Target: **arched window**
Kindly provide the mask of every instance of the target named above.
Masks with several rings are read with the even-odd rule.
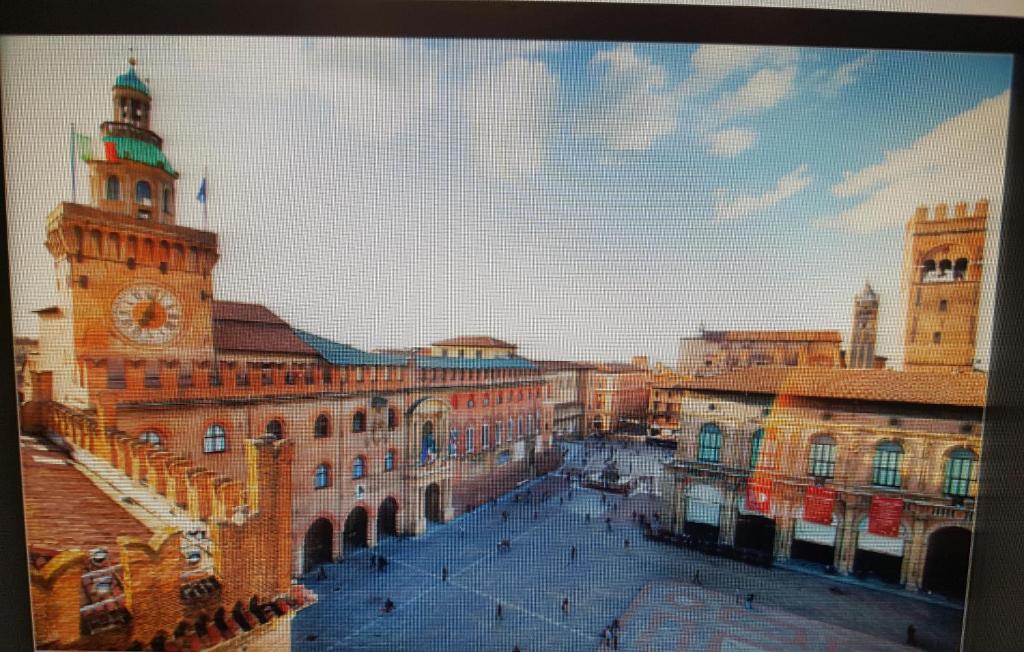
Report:
[[[314,428],[314,437],[327,437],[329,434],[329,421],[327,415],[321,414],[316,418]]]
[[[974,493],[973,486],[977,465],[977,455],[971,450],[964,448],[958,448],[951,451],[946,460],[944,491],[946,495],[957,497],[971,497]]]
[[[384,472],[391,472],[394,468],[394,459],[395,455],[393,450],[388,450],[385,455],[384,460]]]
[[[935,280],[937,267],[935,261],[931,259],[924,261],[922,267],[922,282],[930,282]]]
[[[136,203],[146,206],[152,206],[152,192],[151,185],[146,180],[141,180],[136,183]]]
[[[169,214],[172,212],[171,207],[171,192],[170,188],[164,188],[162,194],[162,211],[167,214]]]
[[[352,470],[352,475],[353,479],[358,479],[364,477],[366,473],[365,457],[359,456],[354,459]]]
[[[968,260],[965,258],[956,259],[953,269],[953,280],[965,280],[968,266]]]
[[[388,430],[395,430],[398,424],[397,411],[393,408],[388,408]]]
[[[898,488],[901,484],[900,472],[903,453],[902,447],[896,442],[887,441],[879,444],[876,448],[873,469],[873,485]]]
[[[699,433],[698,450],[698,461],[703,462],[716,463],[720,463],[720,453],[722,441],[722,434],[720,429],[715,423],[706,423],[701,428]]]
[[[330,486],[330,466],[326,463],[322,463],[315,469],[314,482],[314,489],[322,489]]]
[[[106,199],[115,201],[120,200],[120,181],[118,177],[111,175],[106,179]]]
[[[212,424],[207,430],[204,436],[204,453],[217,453],[226,451],[226,433],[224,428],[218,424]]]
[[[820,435],[813,438],[811,445],[809,457],[809,474],[817,478],[830,479],[834,477],[836,454],[836,441],[830,436],[824,435]]]
[[[352,431],[355,433],[361,433],[366,431],[366,414],[362,411],[358,411],[353,415],[352,422]]]
[[[941,312],[947,312],[948,310],[948,301],[944,299],[940,300],[939,304],[938,309]]]
[[[141,433],[140,434],[138,440],[143,443],[149,443],[154,445],[155,447],[160,448],[162,443],[160,435],[154,431],[146,431]]]
[[[283,438],[283,428],[281,422],[275,419],[267,423],[265,431],[265,434],[271,436],[275,439],[279,439]]]
[[[751,441],[751,447],[750,468],[755,469],[757,468],[761,453],[764,436],[764,432],[763,429],[758,429],[753,435]]]

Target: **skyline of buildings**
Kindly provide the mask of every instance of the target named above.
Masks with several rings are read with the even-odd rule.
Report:
[[[544,359],[625,361],[639,353],[657,362],[675,363],[679,337],[697,332],[701,323],[712,329],[838,329],[849,347],[849,298],[867,280],[889,306],[902,305],[893,235],[917,205],[990,198],[992,215],[999,216],[1009,63],[998,57],[766,48],[444,41],[275,39],[248,42],[150,38],[144,51],[128,38],[74,38],[65,46],[101,66],[56,65],[47,39],[5,39],[5,128],[19,137],[7,142],[8,154],[28,161],[12,172],[11,243],[23,262],[14,268],[16,331],[32,334],[31,310],[49,305],[44,256],[30,224],[58,197],[70,198],[69,178],[43,188],[33,181],[67,166],[67,134],[71,124],[89,124],[103,109],[79,86],[102,82],[96,69],[115,64],[134,45],[146,77],[159,75],[164,103],[156,117],[168,135],[169,157],[203,161],[181,169],[180,223],[202,228],[202,211],[193,198],[204,170],[209,174],[209,224],[226,235],[216,293],[238,301],[261,302],[298,327],[365,350],[415,347],[458,334],[483,334],[516,342],[525,356]],[[883,310],[878,325],[877,352],[900,366],[903,315]],[[255,92],[259,65],[287,80],[277,93]],[[837,150],[816,140],[823,115],[845,145]],[[985,260],[995,263],[997,220],[991,220]],[[24,74],[35,66],[51,69],[45,89]],[[394,300],[380,303],[350,288],[371,286]],[[979,322],[979,356],[985,365],[988,317]],[[27,106],[58,104],[60,111],[21,112],[13,98]],[[890,115],[885,132],[857,116]],[[843,274],[828,269],[829,259],[844,251]],[[982,288],[982,315],[990,314],[991,286]],[[310,295],[292,292],[284,281],[320,290]],[[522,107],[523,122],[508,119],[508,107]],[[263,272],[250,275],[250,259],[262,261]],[[204,134],[217,134],[218,148],[207,148]],[[925,173],[942,192],[919,186]],[[773,293],[761,292],[763,278],[773,278]],[[483,100],[504,96],[505,109]],[[251,106],[237,106],[238,96],[251,97]],[[729,120],[707,121],[714,109]],[[292,116],[285,130],[274,116]]]

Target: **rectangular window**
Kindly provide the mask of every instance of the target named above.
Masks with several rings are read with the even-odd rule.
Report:
[[[190,388],[193,384],[192,365],[188,362],[183,362],[181,365],[178,378],[178,384],[179,388]]]
[[[947,495],[955,497],[971,497],[971,483],[973,474],[974,460],[963,458],[952,458],[947,460],[946,478],[944,492]]]
[[[356,374],[355,378],[356,382],[362,382],[363,380],[363,368],[361,367],[357,367],[356,370]]]
[[[470,453],[474,451],[474,430],[472,427],[468,427],[466,433],[466,452]]]
[[[119,358],[113,358],[108,361],[107,374],[107,389],[124,389],[126,385],[125,374],[124,360]]]
[[[209,373],[208,379],[210,387],[220,387],[222,384],[222,380],[221,376],[218,372],[214,371]]]
[[[873,484],[877,486],[896,488],[901,486],[900,470],[902,454],[902,450],[879,448],[876,452],[873,471]]]
[[[483,424],[481,434],[481,448],[485,450],[489,448],[489,428],[488,424]]]
[[[238,373],[236,377],[236,384],[240,387],[248,387],[250,383],[249,377],[248,373],[243,371]]]
[[[268,368],[263,368],[261,371],[261,383],[264,385],[273,385],[273,374],[272,369]]]
[[[146,364],[144,375],[144,386],[149,389],[160,388],[161,384],[160,371],[158,362],[150,362]]]
[[[811,447],[810,460],[810,475],[820,478],[830,479],[834,477],[836,452],[836,445],[829,443],[813,443]]]

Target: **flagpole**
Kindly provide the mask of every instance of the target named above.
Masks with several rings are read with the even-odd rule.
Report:
[[[77,203],[76,194],[76,181],[75,158],[76,154],[75,149],[75,127],[73,122],[71,123],[70,140],[70,167],[71,177],[72,199],[72,203]]]
[[[204,187],[203,210],[203,230],[207,230],[208,222],[207,208],[208,206],[208,173],[207,168],[205,165],[203,177]]]

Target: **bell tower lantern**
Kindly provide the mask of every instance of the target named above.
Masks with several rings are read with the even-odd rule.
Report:
[[[112,91],[113,101],[113,122],[129,124],[141,129],[149,130],[151,102],[151,97],[147,86],[137,75],[136,70],[137,60],[131,56],[128,61],[130,67],[127,71],[116,78]]]

